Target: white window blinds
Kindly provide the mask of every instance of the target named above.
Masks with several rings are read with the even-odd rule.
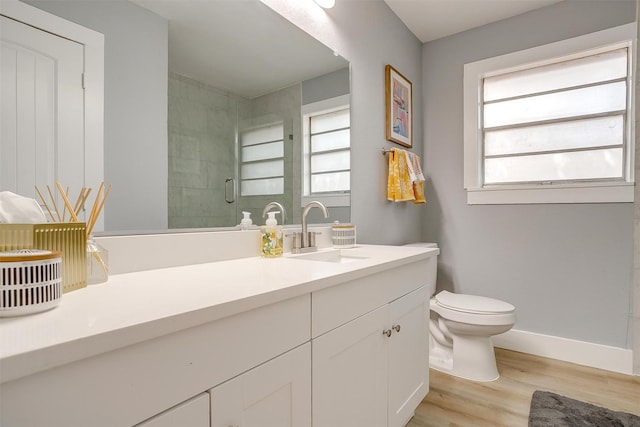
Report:
[[[284,129],[283,122],[243,131],[240,138],[240,157],[241,161],[240,174],[240,191],[242,196],[284,194]]]
[[[624,180],[626,160],[625,143],[628,101],[628,48],[624,47],[583,56],[560,59],[542,65],[485,77],[482,82],[482,102],[483,184],[487,185],[615,180]]]

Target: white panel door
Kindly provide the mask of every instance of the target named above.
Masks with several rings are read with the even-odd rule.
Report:
[[[389,308],[385,305],[317,338],[312,341],[313,363],[312,373],[313,383],[313,427],[352,427],[356,426],[379,427],[387,427],[387,341],[391,339],[382,334],[388,328]]]
[[[1,41],[0,62],[0,190],[7,190],[35,198],[34,184],[43,188],[58,181],[70,187],[77,195],[84,183],[84,96],[82,84],[83,64],[83,45],[4,17],[0,16],[0,37]]]
[[[203,393],[156,416],[142,423],[137,425],[137,427],[209,427],[209,394]]]
[[[428,392],[429,369],[428,314],[427,305],[430,298],[426,287],[422,287],[390,303],[390,319],[392,330],[392,334],[389,340],[389,400],[388,427],[403,427],[413,415],[416,408]]]
[[[311,427],[311,345],[307,343],[255,368],[210,390],[211,400],[211,427],[228,427],[232,426],[253,427]]]

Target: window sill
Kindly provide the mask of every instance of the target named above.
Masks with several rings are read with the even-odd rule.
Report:
[[[598,184],[586,186],[582,185],[557,185],[522,187],[524,186],[512,187],[502,186],[498,187],[467,189],[467,204],[471,205],[482,204],[550,204],[573,203],[634,203],[634,183],[617,183],[615,184]]]

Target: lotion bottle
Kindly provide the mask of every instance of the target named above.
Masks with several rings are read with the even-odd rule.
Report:
[[[273,257],[278,257],[282,255],[283,251],[283,233],[282,226],[277,225],[277,221],[275,215],[280,211],[268,212],[268,217],[264,226],[261,227],[260,240],[260,252],[261,256],[270,258]]]

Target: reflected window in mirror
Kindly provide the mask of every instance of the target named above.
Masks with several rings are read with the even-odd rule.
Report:
[[[349,194],[350,190],[350,109],[348,96],[340,96],[302,107],[304,132],[303,144],[304,162],[303,181],[304,197],[317,200],[333,199]]]
[[[240,173],[241,191],[241,196],[269,195],[284,194],[284,123],[279,122],[244,131],[241,136],[241,169]]]

